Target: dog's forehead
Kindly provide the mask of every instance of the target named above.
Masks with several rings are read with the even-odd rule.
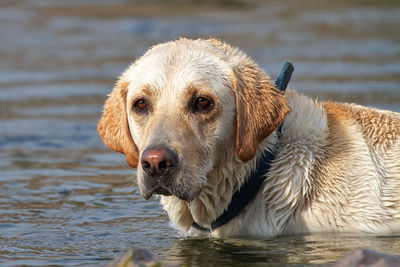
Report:
[[[147,53],[141,58],[131,67],[127,70],[124,76],[130,83],[129,90],[130,93],[145,87],[158,91],[171,91],[171,93],[177,93],[188,88],[190,86],[205,86],[214,91],[218,95],[220,91],[229,88],[231,84],[231,68],[225,62],[209,51],[200,47],[192,48],[185,46],[174,45],[176,46],[170,46],[160,47]]]

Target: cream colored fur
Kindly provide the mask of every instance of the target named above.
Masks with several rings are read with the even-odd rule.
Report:
[[[390,145],[390,150],[385,147],[376,150],[382,144],[370,142],[365,136],[365,131],[372,131],[364,128],[356,119],[351,119],[334,129],[340,139],[343,135],[344,140],[327,140],[330,133],[328,125],[328,117],[323,103],[319,103],[299,94],[292,90],[288,90],[287,95],[292,112],[285,119],[282,135],[277,143],[278,150],[276,158],[260,192],[246,210],[228,224],[213,231],[211,235],[216,237],[231,236],[273,236],[285,234],[298,234],[324,232],[359,232],[385,234],[400,231],[400,169],[399,114],[378,110],[371,110],[357,105],[337,104],[355,113],[361,113],[360,121],[370,120],[369,114],[373,113],[372,127],[385,127],[375,129],[380,135],[386,131],[397,131],[390,134],[394,141]],[[162,197],[161,202],[170,215],[172,222],[187,230],[192,221],[180,222],[173,219],[187,217],[179,214],[183,211],[171,208],[179,203],[184,205],[180,200]],[[334,154],[326,155],[328,146],[332,145],[331,141],[336,142],[346,142],[344,150],[333,150]],[[188,217],[198,213],[197,206],[184,210]],[[189,233],[195,235],[205,234],[191,227]],[[236,170],[224,176],[234,175],[242,166],[238,166]],[[209,205],[207,201],[201,201],[205,207]],[[383,123],[375,125],[378,120]],[[197,220],[206,225],[205,221]],[[379,136],[371,135],[374,139]],[[335,158],[329,161],[328,157]]]
[[[179,190],[192,190],[194,198],[187,202],[175,196],[161,196],[161,203],[168,214],[173,225],[186,235],[208,235],[218,237],[247,236],[266,237],[287,234],[326,232],[363,232],[383,234],[400,230],[400,114],[392,112],[367,108],[352,104],[342,104],[327,102],[320,103],[289,89],[283,103],[273,108],[281,111],[281,117],[263,113],[258,117],[235,118],[241,111],[239,102],[245,99],[251,108],[253,91],[235,88],[242,83],[247,86],[263,80],[255,89],[272,84],[268,76],[240,51],[215,40],[182,40],[160,45],[153,48],[127,70],[122,76],[119,83],[128,84],[126,89],[115,88],[110,98],[117,93],[127,94],[121,105],[131,106],[133,99],[144,92],[150,97],[154,107],[151,116],[144,118],[131,113],[130,108],[122,109],[125,123],[130,136],[120,137],[126,133],[120,128],[117,132],[108,118],[117,116],[108,114],[115,104],[110,99],[106,104],[105,114],[99,124],[99,133],[105,143],[115,150],[125,154],[130,165],[138,168],[138,179],[143,193],[143,172],[137,163],[143,150],[153,143],[166,142],[183,156],[182,170],[177,176]],[[261,189],[244,211],[227,224],[209,233],[199,231],[191,227],[194,220],[202,226],[209,226],[229,205],[232,195],[246,180],[262,151],[276,148],[276,157]],[[218,99],[216,121],[201,127],[202,122],[186,114],[183,107],[187,101],[186,96],[188,85],[193,85],[199,90],[213,95]],[[255,156],[243,148],[243,143],[252,144],[247,137],[241,137],[239,131],[240,123],[249,123],[246,127],[258,135],[260,120],[263,116],[268,123],[261,132],[268,135],[256,144]],[[125,152],[114,138],[133,141],[129,151],[137,151],[135,155]],[[275,131],[269,132],[269,128],[276,129],[278,124],[273,122],[284,118],[282,135],[278,137]],[[273,99],[280,100],[273,95],[267,97]],[[260,112],[256,110],[243,112],[255,113]],[[112,130],[114,137],[106,133]]]

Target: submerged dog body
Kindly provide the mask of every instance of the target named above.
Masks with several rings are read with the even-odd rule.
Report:
[[[148,198],[153,194],[160,194],[162,204],[173,224],[185,234],[196,235],[205,233],[192,227],[193,222],[207,227],[226,210],[234,193],[242,186],[256,166],[257,161],[265,150],[274,151],[275,157],[259,191],[241,213],[226,224],[207,233],[213,236],[273,236],[283,234],[335,231],[347,231],[385,233],[400,230],[400,115],[392,112],[366,108],[361,106],[328,102],[318,103],[289,89],[285,96],[275,89],[269,77],[253,62],[240,51],[216,40],[181,40],[155,46],[124,72],[106,103],[103,116],[98,124],[98,131],[104,143],[114,150],[125,154],[129,164],[137,169],[138,182],[143,197]],[[282,133],[277,134],[277,129],[282,124]]]

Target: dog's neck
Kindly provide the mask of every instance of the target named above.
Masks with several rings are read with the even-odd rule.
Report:
[[[260,190],[264,181],[267,176],[268,172],[275,157],[275,148],[266,148],[268,149],[263,149],[261,155],[256,157],[257,158],[255,168],[254,167],[241,185],[237,187],[230,199],[229,205],[224,209],[222,214],[212,222],[210,226],[206,227],[202,226],[196,222],[195,217],[192,227],[198,230],[203,231],[212,231],[226,224],[240,214],[252,200],[253,200]],[[282,124],[272,136],[275,135],[279,137],[282,129]],[[273,142],[268,142],[269,145]],[[220,186],[217,187],[221,188]]]
[[[225,153],[219,160],[212,170],[207,176],[207,185],[198,196],[190,203],[189,207],[194,221],[203,227],[210,228],[212,223],[227,209],[232,200],[234,193],[239,190],[244,183],[249,173],[246,169],[242,162],[235,157],[235,150],[230,153]],[[248,165],[256,165],[251,163]]]

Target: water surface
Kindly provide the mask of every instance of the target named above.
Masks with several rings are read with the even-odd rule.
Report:
[[[353,248],[365,247],[389,253],[400,254],[400,236],[368,236],[332,234],[282,237],[262,240],[228,239],[198,239],[184,238],[171,227],[156,198],[145,202],[140,196],[135,181],[135,171],[127,166],[124,157],[105,148],[95,131],[104,101],[118,75],[132,62],[153,44],[180,37],[204,37],[215,36],[241,48],[258,62],[261,67],[275,77],[286,60],[292,61],[296,68],[290,86],[308,95],[322,99],[353,102],[365,105],[400,111],[400,4],[396,1],[370,1],[366,4],[342,1],[270,1],[251,4],[219,5],[209,3],[200,7],[187,4],[160,4],[124,0],[114,1],[85,1],[83,5],[72,1],[32,0],[0,2],[0,266],[91,266],[104,265],[120,253],[134,246],[142,246],[150,249],[164,260],[188,266],[254,266],[309,265],[330,263]]]

